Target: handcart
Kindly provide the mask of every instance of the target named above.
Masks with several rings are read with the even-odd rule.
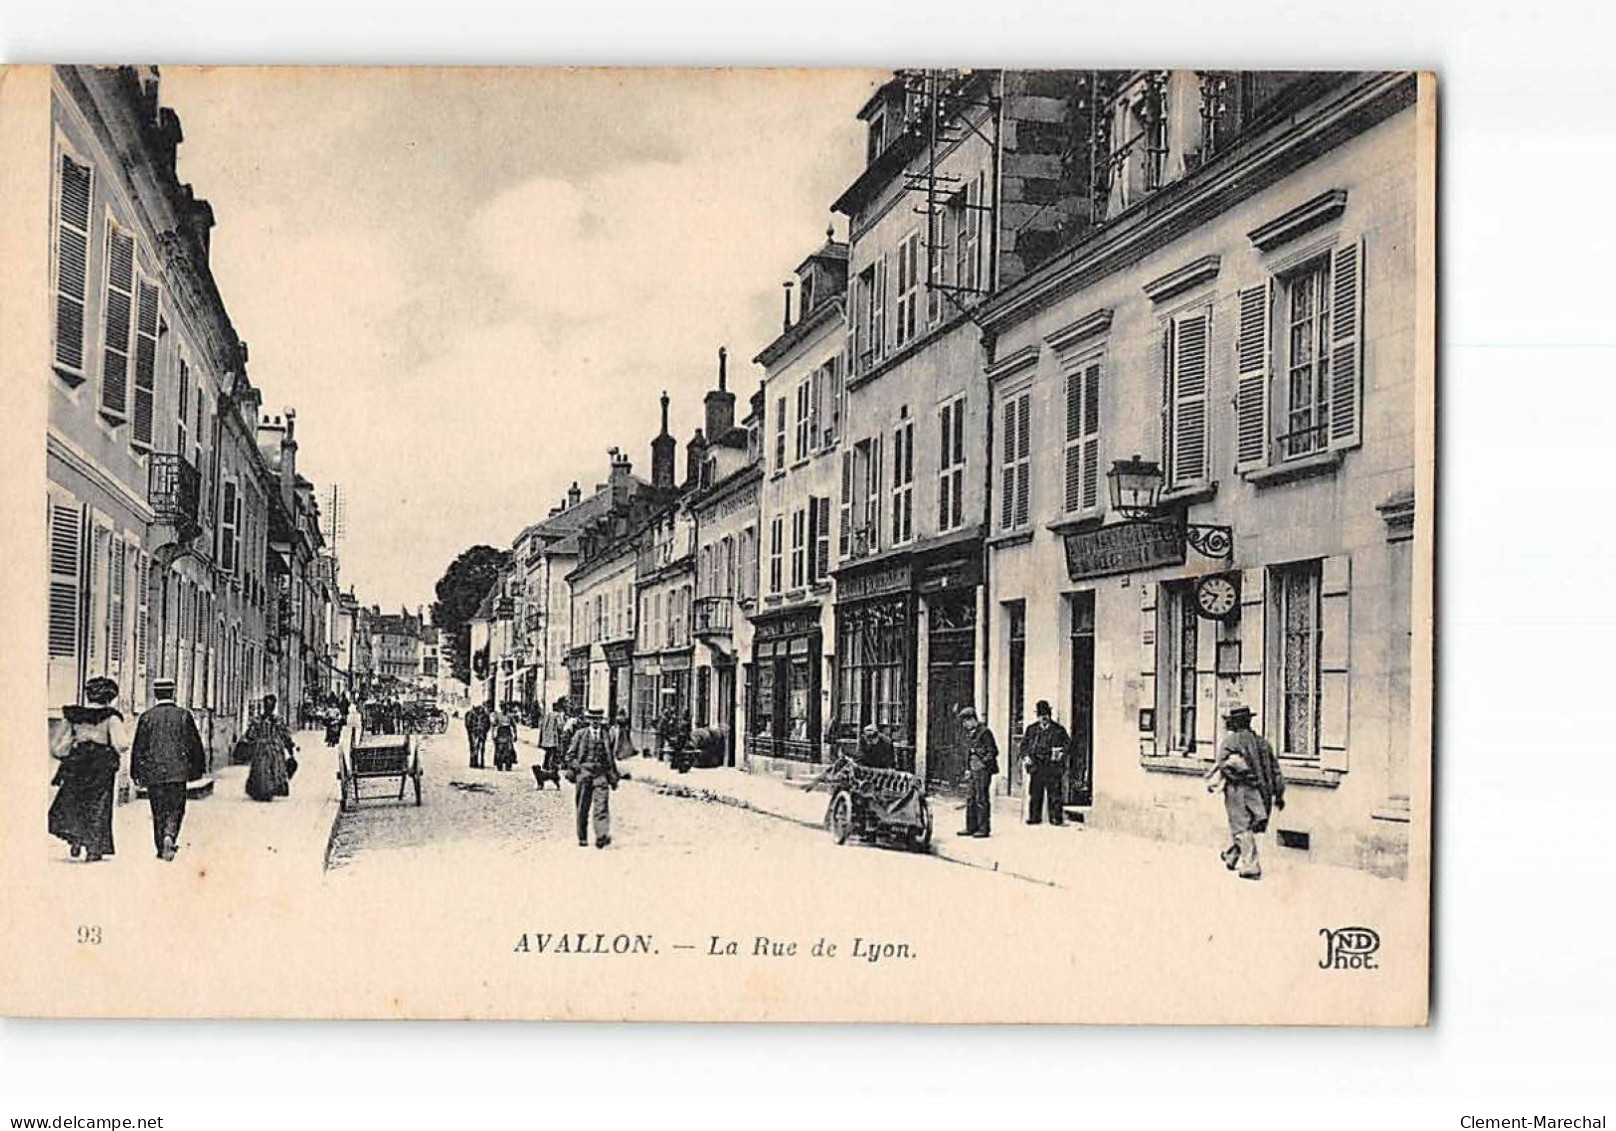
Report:
[[[407,786],[413,783],[415,804],[421,806],[423,774],[416,742],[408,734],[356,734],[349,747],[340,750],[339,773],[341,788],[341,808],[345,811],[357,808],[361,800],[404,800]],[[361,783],[368,780],[395,778],[398,782],[397,792],[362,794]]]
[[[844,844],[855,832],[864,841],[890,840],[922,853],[930,848],[934,821],[921,778],[902,770],[864,767],[843,754],[803,789],[826,788],[831,794],[824,822],[837,844]]]

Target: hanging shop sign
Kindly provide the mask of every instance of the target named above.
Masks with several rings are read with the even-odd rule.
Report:
[[[1064,539],[1069,578],[1074,580],[1142,571],[1165,566],[1182,565],[1185,560],[1185,536],[1181,529],[1172,524],[1152,522],[1125,522],[1067,534]]]

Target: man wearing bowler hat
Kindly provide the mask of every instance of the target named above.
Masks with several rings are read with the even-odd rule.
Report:
[[[186,808],[188,781],[202,777],[206,770],[206,755],[200,733],[190,711],[174,702],[175,684],[171,678],[159,678],[153,682],[153,693],[157,703],[140,716],[132,746],[130,777],[147,791],[158,858],[173,861],[178,849],[180,831]]]
[[[1040,824],[1047,808],[1049,824],[1056,826],[1064,825],[1065,786],[1064,782],[1066,753],[1070,743],[1070,736],[1064,727],[1053,720],[1051,704],[1040,699],[1035,706],[1035,721],[1026,728],[1021,739],[1020,752],[1028,780],[1029,810],[1026,819],[1028,824]]]
[[[1284,808],[1284,779],[1271,745],[1251,729],[1252,711],[1239,702],[1228,705],[1224,714],[1227,730],[1216,761],[1206,777],[1208,792],[1214,792],[1222,785],[1232,844],[1220,856],[1228,869],[1236,871],[1241,878],[1256,880],[1261,876],[1256,835],[1265,831],[1272,811]]]

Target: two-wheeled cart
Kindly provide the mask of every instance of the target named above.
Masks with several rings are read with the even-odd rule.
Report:
[[[409,734],[356,734],[349,747],[340,749],[339,774],[341,785],[341,809],[354,810],[362,800],[405,800],[407,786],[413,783],[415,805],[421,806],[423,773],[416,741]],[[371,792],[367,797],[360,786],[364,781],[397,779],[397,794]]]
[[[902,770],[865,767],[844,755],[831,764],[823,773],[802,788],[809,790],[823,788],[831,792],[824,822],[837,844],[843,844],[856,833],[864,841],[890,840],[915,851],[929,851],[934,824],[922,778]]]

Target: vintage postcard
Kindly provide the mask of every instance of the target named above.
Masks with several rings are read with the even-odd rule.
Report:
[[[3,750],[0,766],[0,1009],[11,1015],[1423,1025],[1427,1019],[1431,865],[1436,84],[1420,72],[1011,69],[826,70],[209,68],[138,65],[0,70],[0,391],[6,412]]]

